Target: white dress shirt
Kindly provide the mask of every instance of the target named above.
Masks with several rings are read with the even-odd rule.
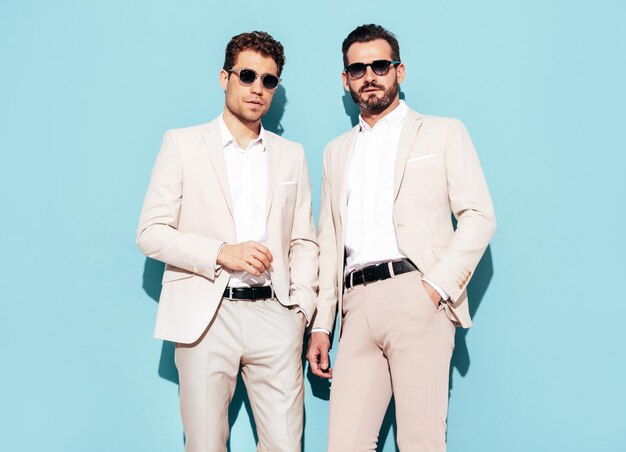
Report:
[[[237,243],[253,240],[262,244],[266,239],[266,203],[267,167],[265,147],[265,131],[261,125],[258,138],[250,142],[246,149],[241,149],[223,121],[223,115],[219,116],[220,131],[227,170],[235,223]],[[270,285],[270,278],[269,273],[265,272],[258,277],[244,271],[233,271],[228,286],[233,287],[242,287]]]
[[[393,218],[394,170],[399,139],[407,109],[402,100],[398,107],[377,122],[372,129],[359,115],[360,130],[357,137],[349,171],[345,241],[346,260],[345,275],[358,268],[391,260],[397,260],[405,257],[398,248]]]
[[[346,263],[344,275],[362,267],[407,257],[399,250],[393,217],[394,179],[396,156],[401,132],[407,110],[406,104],[401,100],[397,107],[371,127],[359,116],[360,130],[357,137],[349,171],[345,239]],[[422,278],[437,291],[445,301],[449,298],[448,294],[440,287],[430,280]],[[312,332],[329,332],[325,329],[314,328]]]

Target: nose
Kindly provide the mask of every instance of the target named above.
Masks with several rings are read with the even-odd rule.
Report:
[[[365,76],[365,80],[368,82],[370,82],[376,79],[376,75],[373,71],[371,66],[367,66],[366,69]]]
[[[253,94],[262,95],[263,93],[263,87],[261,77],[257,77],[251,86],[250,89]]]

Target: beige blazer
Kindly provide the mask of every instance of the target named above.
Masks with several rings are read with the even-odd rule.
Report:
[[[231,275],[226,268],[216,272],[215,265],[218,250],[223,242],[236,243],[236,232],[226,166],[218,124],[215,120],[210,123],[188,128],[167,131],[154,167],[139,222],[137,244],[146,256],[166,263],[154,337],[182,343],[191,343],[198,339],[212,320]],[[267,240],[264,244],[272,252],[274,259],[269,272],[277,299],[285,306],[298,305],[311,319],[314,312],[317,286],[318,252],[311,207],[311,192],[306,160],[302,146],[266,131],[267,176]]]
[[[421,115],[409,108],[401,134],[396,160],[394,183],[395,194],[393,214],[399,249],[430,279],[451,295],[446,307],[447,315],[457,324],[466,328],[471,326],[466,287],[495,230],[495,217],[492,203],[479,161],[468,134],[462,123],[455,119]],[[313,326],[332,331],[337,309],[342,313],[342,304],[344,261],[344,228],[346,217],[348,174],[359,125],[330,142],[325,150],[323,162],[323,179],[318,234],[320,253],[319,291],[316,315]],[[458,221],[457,228],[453,228],[452,213]]]

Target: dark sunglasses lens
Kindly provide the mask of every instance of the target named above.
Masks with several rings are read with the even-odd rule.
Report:
[[[386,60],[375,60],[371,65],[372,69],[375,74],[380,76],[385,75],[389,72],[391,62],[390,62]]]
[[[358,78],[363,77],[366,71],[366,67],[365,64],[361,63],[353,63],[347,67],[347,71],[350,76],[354,78]]]
[[[268,89],[269,90],[274,89],[278,86],[279,81],[278,77],[275,76],[270,74],[266,74],[263,78],[262,80],[264,88]]]
[[[241,82],[246,85],[250,85],[253,84],[256,79],[256,73],[253,71],[248,69],[244,69],[239,72],[239,77]]]

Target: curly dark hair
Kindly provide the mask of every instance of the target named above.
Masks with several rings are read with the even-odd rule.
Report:
[[[261,54],[272,58],[275,62],[278,68],[278,76],[280,76],[285,62],[284,50],[282,44],[276,40],[266,32],[257,31],[246,33],[242,33],[233,37],[229,42],[226,48],[225,55],[225,59],[223,69],[227,71],[231,70],[235,64],[239,53],[246,50],[252,50]]]
[[[400,61],[400,53],[399,44],[395,35],[379,25],[373,24],[366,24],[358,27],[351,32],[344,40],[342,46],[344,68],[348,65],[347,51],[353,43],[364,43],[373,41],[378,39],[382,39],[388,42],[392,50],[392,59]]]

